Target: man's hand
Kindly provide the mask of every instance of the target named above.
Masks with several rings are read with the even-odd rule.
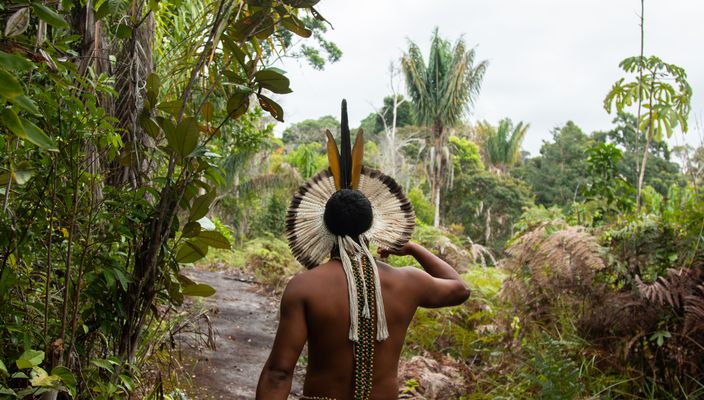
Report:
[[[402,247],[398,250],[386,249],[379,248],[378,253],[381,258],[387,258],[389,255],[404,256],[412,254],[412,248],[417,245],[409,241]]]
[[[400,250],[379,249],[378,253],[383,258],[393,255],[405,256],[410,255],[414,257],[423,268],[425,272],[415,268],[410,268],[406,271],[417,289],[419,305],[423,307],[441,307],[461,304],[470,296],[470,290],[457,272],[447,263],[420,245],[409,241]]]

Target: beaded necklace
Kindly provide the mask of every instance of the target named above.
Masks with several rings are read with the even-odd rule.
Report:
[[[360,268],[354,268],[355,283],[357,288],[357,293],[363,294],[366,286],[366,299],[362,296],[358,296],[359,332],[359,341],[354,344],[354,400],[365,400],[369,398],[372,388],[374,347],[376,312],[374,282],[373,270],[366,256],[361,256],[361,269],[364,277],[360,276]],[[370,313],[370,317],[363,317],[363,308],[366,300]]]

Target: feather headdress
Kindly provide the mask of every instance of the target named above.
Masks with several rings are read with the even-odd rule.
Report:
[[[298,189],[288,210],[286,221],[286,233],[291,250],[298,261],[310,270],[328,259],[334,249],[338,250],[347,277],[350,302],[350,340],[358,340],[357,302],[358,298],[354,280],[355,266],[361,264],[354,261],[366,257],[373,268],[377,324],[377,340],[383,340],[388,337],[377,267],[368,247],[371,242],[383,248],[398,250],[410,239],[415,226],[415,215],[411,204],[394,179],[376,170],[363,166],[364,138],[361,128],[352,147],[345,100],[342,100],[341,143],[339,150],[331,132],[326,130],[329,168],[320,172]],[[328,200],[338,191],[343,189],[350,189],[360,191],[371,203],[373,217],[370,228],[355,238],[334,235],[326,226],[324,215]],[[363,306],[365,316],[369,314],[367,302]]]

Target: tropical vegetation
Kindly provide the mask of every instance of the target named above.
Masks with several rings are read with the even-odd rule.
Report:
[[[287,113],[278,100],[293,90],[281,61],[292,56],[321,70],[344,55],[326,35],[330,24],[316,9],[317,0],[220,1],[108,1],[16,2],[0,5],[0,202],[0,398],[187,398],[188,380],[179,378],[171,348],[177,332],[190,318],[186,299],[213,296],[214,288],[190,279],[183,271],[195,265],[246,273],[277,295],[300,268],[289,251],[283,234],[289,197],[300,184],[328,165],[322,143],[324,129],[339,130],[339,119],[327,115],[287,125],[280,136],[273,132]],[[402,398],[515,399],[694,399],[704,397],[704,147],[671,146],[667,139],[675,132],[687,132],[692,92],[684,69],[653,56],[628,57],[619,64],[628,78],[618,80],[604,98],[605,111],[614,112],[613,124],[601,131],[585,132],[567,114],[534,156],[521,150],[523,142],[533,131],[525,121],[470,122],[485,72],[490,68],[462,38],[453,43],[434,30],[427,59],[414,42],[389,68],[390,91],[360,124],[366,133],[365,164],[392,172],[413,203],[418,225],[413,237],[455,266],[474,292],[468,302],[452,309],[420,310],[410,328],[401,366],[411,364],[416,357],[434,362],[450,383],[442,396],[425,380],[429,374],[401,375]],[[395,266],[416,265],[412,258],[390,258]]]

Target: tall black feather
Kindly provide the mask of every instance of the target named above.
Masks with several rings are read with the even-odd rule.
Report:
[[[342,188],[351,188],[352,161],[351,158],[351,141],[347,110],[347,103],[345,99],[342,100],[341,121],[341,150],[340,148],[341,158],[340,162],[341,166]]]

